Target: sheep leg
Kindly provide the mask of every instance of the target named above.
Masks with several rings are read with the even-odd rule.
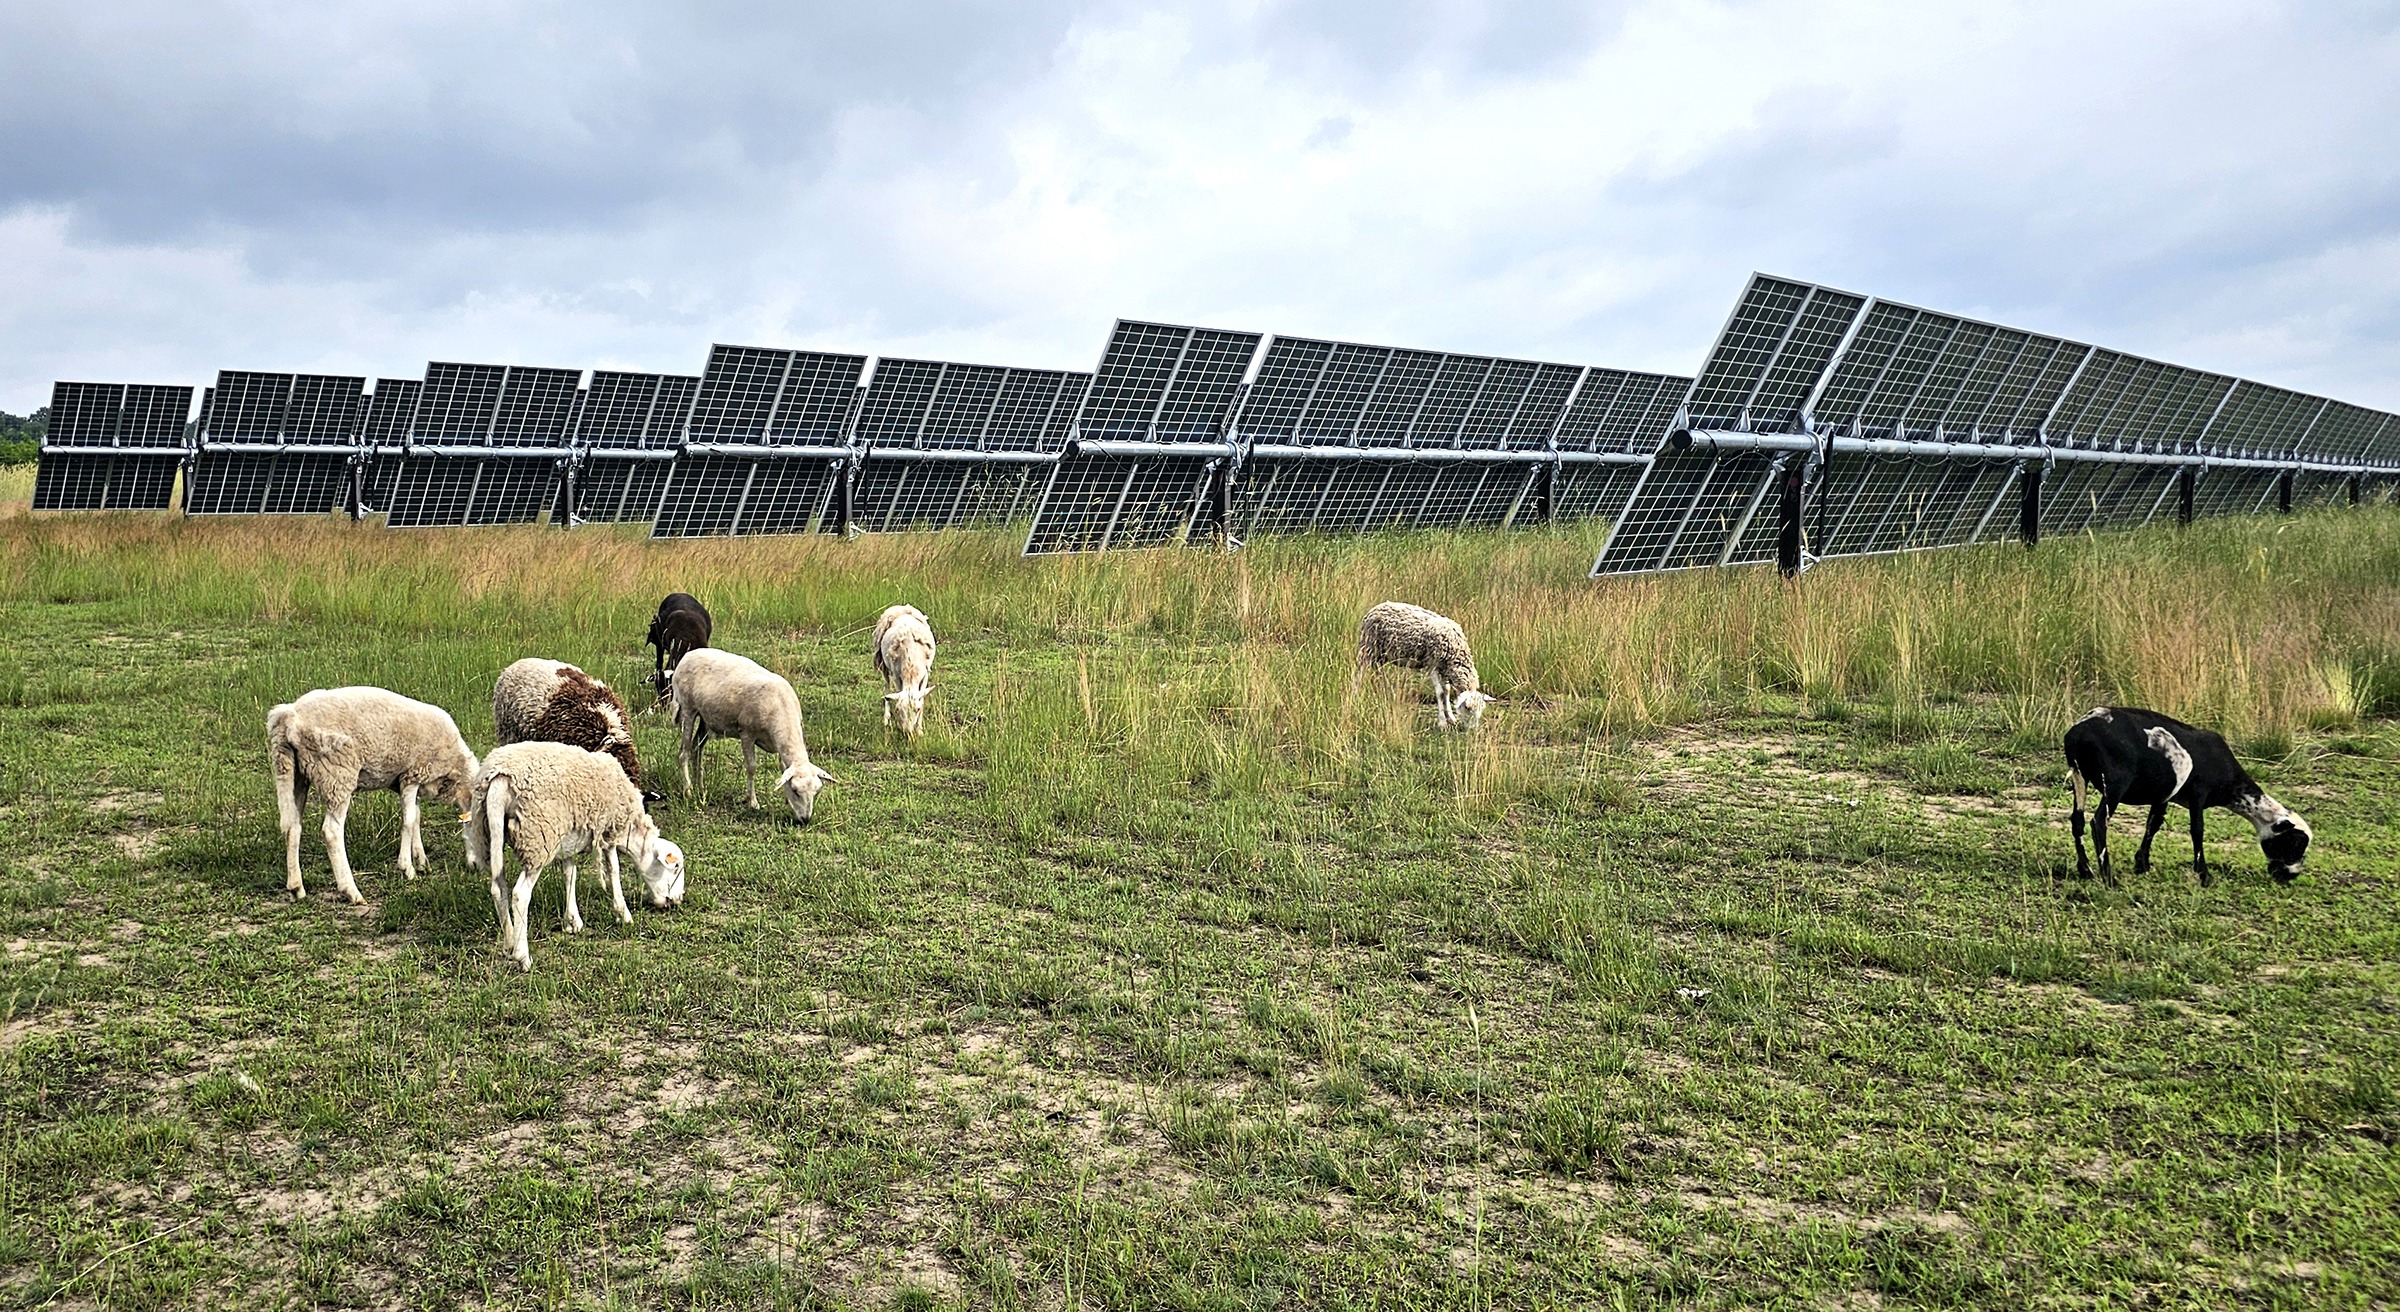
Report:
[[[1456,721],[1449,688],[1438,670],[1431,675],[1437,710],[1437,719],[1440,726],[1445,728],[1455,727]]]
[[[285,888],[297,901],[305,898],[305,892],[300,870],[299,852],[303,826],[303,814],[308,786],[307,776],[298,769],[297,759],[280,750],[275,765],[275,780],[277,788],[280,826],[285,842],[287,877]]]
[[[613,906],[620,923],[629,925],[632,920],[629,908],[623,896],[622,890],[618,848],[612,846],[607,849],[605,857]]]
[[[569,858],[564,865],[565,889],[565,918],[568,933],[581,933],[586,925],[580,913],[577,891],[577,863]]]
[[[499,946],[505,954],[513,950],[515,937],[508,886],[503,881],[503,869],[506,850],[506,844],[495,839],[490,852],[489,884],[499,928]]]
[[[748,788],[749,808],[756,811],[759,806],[756,789],[756,772],[755,763],[756,747],[755,740],[745,737],[742,741],[745,775],[745,780]]]
[[[2072,798],[2070,825],[2076,849],[2078,879],[2089,880],[2094,876],[2085,846],[2086,813],[2085,808],[2086,782],[2081,772],[2071,766],[2069,779]]]
[[[346,815],[355,794],[355,783],[336,783],[326,790],[326,805],[323,831],[337,886],[346,899],[353,904],[363,903],[363,896],[355,882],[354,875],[346,854]]]
[[[2115,799],[2104,796],[2100,804],[2094,811],[2091,824],[2100,878],[2105,882],[2115,886],[2118,882],[2114,874],[2108,845],[2107,826],[2116,805]]]
[[[2189,827],[2193,858],[2193,867],[2202,887],[2209,887],[2213,882],[2213,872],[2206,862],[2204,842],[2204,809],[2196,806],[2189,808],[2190,823]]]
[[[2167,817],[2168,802],[2162,801],[2153,805],[2146,823],[2144,833],[2135,857],[2134,871],[2138,875],[2147,874],[2151,867],[2150,853],[2153,841]]]
[[[406,784],[400,791],[402,816],[399,864],[404,878],[414,880],[417,864],[422,862],[421,819],[418,785]]]
[[[883,723],[889,729],[893,724],[892,700],[887,695],[883,702]],[[887,679],[887,694],[899,690],[892,685],[891,680]]]
[[[705,742],[705,731],[698,726],[695,717],[687,717],[679,711],[677,719],[679,731],[679,757],[687,795],[704,801],[704,794],[699,794],[694,771],[695,759]],[[704,782],[704,762],[699,781]]]
[[[523,971],[530,972],[530,955],[528,933],[530,902],[535,886],[544,867],[521,866],[520,875],[513,888],[513,933],[512,956]]]

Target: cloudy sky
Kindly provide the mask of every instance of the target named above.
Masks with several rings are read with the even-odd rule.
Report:
[[[588,3],[232,4],[10,0],[0,7],[0,410],[45,404],[52,378],[206,382],[220,366],[417,376],[427,358],[697,371],[712,340],[1088,369],[1117,315],[1684,372],[1697,364],[1750,270],[1778,272],[2400,408],[2400,5],[2373,0],[1908,2],[1338,3]]]

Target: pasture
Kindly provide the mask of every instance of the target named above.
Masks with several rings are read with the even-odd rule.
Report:
[[[0,1306],[1329,1308],[2377,1306],[2400,1295],[2400,511],[2376,509],[1829,564],[1790,584],[1763,570],[1590,583],[1591,530],[1257,542],[1244,550],[1021,560],[1007,534],[654,543],[613,529],[389,532],[338,523],[0,516]],[[453,812],[427,808],[431,875],[399,880],[394,798],[362,796],[349,832],[366,906],[335,901],[311,811],[306,903],[285,899],[262,724],[266,708],[312,687],[376,683],[449,707],[479,753],[491,748],[491,680],[524,654],[576,661],[637,701],[650,608],[678,588],[710,604],[717,641],[791,677],[829,785],[810,827],[741,805],[737,748],[715,745],[705,805],[672,786],[654,813],[690,855],[690,901],[620,927],[587,877],[585,935],[564,934],[556,872],[535,896],[530,976],[498,953],[483,877],[464,869]],[[2274,887],[2245,824],[2212,816],[2216,888],[2196,887],[2178,822],[2161,835],[2157,868],[2114,889],[2073,880],[2058,734],[2097,701],[2145,704],[2225,729],[2259,779],[2316,826],[2309,873]],[[1477,736],[1436,734],[1425,682],[1394,671],[1351,683],[1357,616],[1383,598],[1418,600],[1464,622],[1497,705]],[[866,629],[890,601],[922,606],[942,638],[925,738],[904,747],[883,728]],[[660,713],[636,723],[643,765],[671,777],[673,729]]]

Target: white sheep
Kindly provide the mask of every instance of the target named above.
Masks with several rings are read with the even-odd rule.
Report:
[[[565,860],[565,918],[569,933],[585,928],[578,904],[576,856],[587,851],[605,860],[613,906],[621,923],[633,918],[622,893],[619,853],[631,856],[656,908],[680,904],[685,892],[685,863],[681,848],[662,837],[643,807],[642,798],[615,758],[568,744],[532,741],[496,747],[475,775],[463,832],[470,866],[488,871],[502,948],[525,970],[531,970],[527,924],[532,893],[550,862]],[[503,880],[505,858],[512,848],[522,864],[512,892]]]
[[[350,806],[358,790],[392,790],[401,797],[400,867],[405,877],[413,880],[418,866],[429,864],[421,838],[420,792],[465,810],[477,762],[450,715],[440,708],[373,686],[311,691],[293,702],[272,707],[267,717],[270,759],[286,856],[286,889],[297,899],[306,897],[298,861],[303,809],[311,787],[323,794],[323,832],[338,889],[352,904],[364,902],[346,855],[345,824]]]
[[[1360,627],[1358,658],[1360,668],[1392,664],[1431,675],[1440,723],[1445,727],[1474,728],[1493,699],[1479,690],[1479,678],[1463,628],[1456,622],[1433,611],[1400,602],[1382,602],[1368,611]]]
[[[670,687],[680,739],[680,758],[686,790],[706,799],[695,779],[695,768],[710,737],[735,737],[741,741],[750,807],[757,809],[755,757],[757,745],[766,744],[785,768],[776,785],[799,822],[810,821],[817,792],[833,778],[810,761],[804,739],[800,703],[789,681],[742,656],[716,648],[701,648],[686,653],[677,667]]]
[[[630,711],[620,694],[574,665],[530,656],[508,665],[494,685],[493,705],[496,741],[500,746],[522,741],[545,741],[565,743],[613,756],[639,789],[643,780],[629,727]]]
[[[895,706],[899,713],[899,727],[905,736],[914,737],[922,732],[931,670],[937,647],[927,617],[915,607],[903,604],[890,606],[879,616],[874,635],[874,661],[886,684],[884,722],[888,727],[893,723]]]

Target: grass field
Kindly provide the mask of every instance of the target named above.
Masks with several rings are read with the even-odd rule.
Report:
[[[0,1148],[0,1306],[902,1307],[2390,1306],[2400,1288],[2400,511],[2366,510],[1827,565],[1790,585],[1761,570],[1589,583],[1590,532],[1433,536],[1024,562],[1000,534],[656,544],[608,529],[421,531],[141,516],[0,518]],[[586,934],[564,934],[555,876],[536,895],[530,976],[506,962],[448,816],[429,811],[432,875],[399,880],[393,798],[362,799],[350,828],[366,906],[336,902],[310,818],[307,903],[285,900],[261,727],[266,707],[316,686],[374,682],[440,703],[488,750],[490,680],[518,655],[567,658],[631,691],[649,610],[673,588],[704,597],[726,645],[792,676],[829,786],[812,827],[741,805],[736,751],[717,746],[706,805],[672,790],[656,813],[691,856],[691,900],[620,928],[585,881]],[[2153,871],[2112,890],[2072,880],[2057,733],[2095,701],[2139,702],[2225,726],[2262,780],[2317,828],[2309,874],[2275,887],[2241,821],[2215,819],[2216,887],[2198,889],[2176,824]],[[1442,735],[1414,678],[1350,675],[1356,616],[1392,596],[1461,617],[1500,705],[1477,737]],[[865,631],[892,600],[922,605],[943,637],[928,735],[904,748],[883,730]],[[672,726],[640,718],[644,764],[671,771]]]

